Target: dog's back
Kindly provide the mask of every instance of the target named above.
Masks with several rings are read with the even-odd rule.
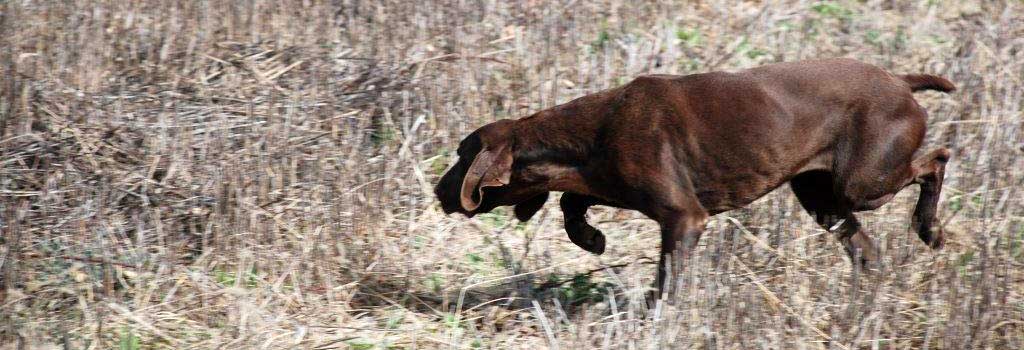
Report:
[[[616,96],[591,100],[606,105],[601,110],[609,111],[604,122],[610,136],[605,142],[614,165],[626,174],[649,167],[635,162],[659,162],[665,160],[682,163],[702,204],[711,214],[742,207],[801,173],[818,170],[851,175],[863,168],[864,162],[854,154],[868,153],[864,157],[882,157],[871,152],[896,152],[901,163],[904,153],[908,157],[918,148],[923,137],[926,114],[913,99],[912,90],[943,86],[944,79],[925,75],[914,75],[916,84],[875,66],[848,59],[829,59],[774,64],[736,72],[714,72],[682,76],[652,75],[640,77],[622,87],[606,91],[593,96]],[[863,187],[891,188],[892,183],[861,181]],[[901,139],[899,148],[884,150],[870,147],[881,144],[894,145],[895,139]],[[878,172],[898,164],[876,164]],[[670,152],[655,160],[650,154]]]

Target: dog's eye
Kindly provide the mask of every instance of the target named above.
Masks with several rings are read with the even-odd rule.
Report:
[[[469,154],[471,156],[478,152],[481,146],[479,141],[473,133],[465,139],[461,141],[456,151],[456,152],[459,157],[465,157]]]
[[[467,138],[461,141],[458,146],[456,150],[456,154],[460,157],[463,157],[467,152],[468,147],[469,149],[468,143],[467,145],[469,137],[467,137]]]

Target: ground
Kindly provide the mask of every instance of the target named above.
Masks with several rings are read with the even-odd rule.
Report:
[[[0,7],[0,308],[0,348],[139,349],[157,348],[324,349],[527,348],[917,349],[1024,348],[1024,117],[1024,5],[1019,1],[632,2],[620,1],[411,1],[180,2],[121,0],[55,3],[11,0]],[[653,277],[658,238],[656,225],[636,212],[594,208],[588,219],[608,235],[608,251],[596,257],[572,245],[563,233],[556,195],[531,222],[518,223],[507,209],[470,219],[442,214],[431,191],[462,137],[488,121],[519,117],[651,73],[681,74],[746,68],[772,62],[848,56],[900,73],[930,73],[949,78],[960,90],[949,95],[927,92],[915,95],[930,115],[924,150],[942,146],[953,149],[939,213],[948,238],[944,251],[929,251],[908,228],[917,188],[906,189],[891,203],[861,218],[883,249],[882,270],[868,275],[854,271],[837,241],[814,224],[785,186],[746,208],[712,217],[694,259],[685,263],[683,290],[672,305],[647,311],[641,296]]]

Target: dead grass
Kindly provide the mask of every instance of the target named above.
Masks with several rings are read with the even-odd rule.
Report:
[[[1024,6],[1019,1],[809,2],[805,1],[595,2],[414,1],[177,2],[126,0],[69,2],[8,1],[0,5],[0,263],[0,341],[8,348],[196,348],[411,349],[416,348],[1011,349],[1024,347],[1024,238],[1022,104],[1024,87]],[[492,120],[518,117],[652,72],[679,74],[748,67],[775,61],[834,56],[854,57],[899,72],[932,72],[953,80],[961,90],[951,95],[928,93],[917,96],[931,113],[927,147],[948,146],[956,152],[948,169],[941,216],[951,234],[946,250],[931,253],[907,230],[916,190],[906,190],[891,204],[861,218],[885,248],[884,270],[874,277],[854,274],[835,240],[810,222],[787,188],[778,190],[749,207],[712,218],[696,257],[688,263],[676,305],[646,311],[640,297],[652,274],[657,241],[653,223],[634,213],[598,208],[590,216],[609,237],[608,252],[598,258],[581,251],[563,236],[560,213],[551,204],[531,223],[518,223],[503,211],[469,220],[440,214],[429,189],[453,158],[453,146],[472,129]]]

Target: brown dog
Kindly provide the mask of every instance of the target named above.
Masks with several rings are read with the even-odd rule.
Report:
[[[514,205],[517,218],[527,220],[544,204],[550,191],[562,191],[561,206],[569,239],[586,250],[600,255],[604,250],[604,236],[585,221],[585,211],[594,204],[637,210],[658,222],[661,228],[661,260],[656,284],[661,291],[666,275],[666,255],[683,258],[696,245],[708,216],[744,206],[788,181],[803,207],[826,229],[836,231],[848,254],[866,264],[878,259],[876,247],[856,219],[853,212],[877,209],[907,185],[920,183],[921,191],[912,220],[913,228],[925,243],[936,250],[943,245],[943,233],[935,226],[937,205],[949,152],[944,147],[912,159],[923,140],[927,115],[911,94],[921,90],[953,91],[955,87],[948,80],[930,75],[893,75],[879,68],[850,59],[832,59],[773,64],[734,73],[718,72],[683,76],[653,75],[639,77],[626,85],[588,95],[518,120],[501,120],[481,127],[463,140],[458,147],[459,160],[441,179],[434,190],[445,213],[460,212],[470,217],[504,205]]]

